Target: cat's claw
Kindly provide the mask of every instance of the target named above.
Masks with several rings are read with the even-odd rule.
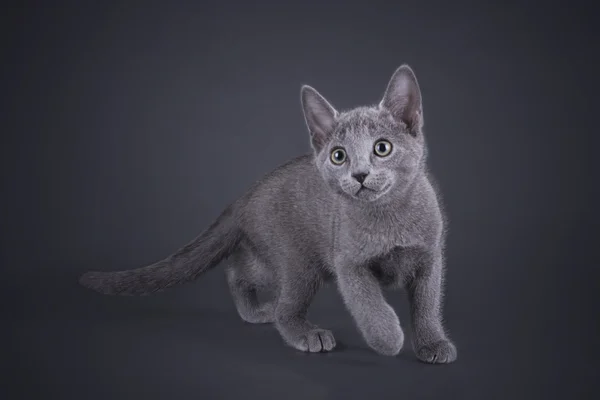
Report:
[[[418,359],[424,362],[434,364],[444,364],[454,362],[457,357],[457,350],[454,344],[447,340],[443,340],[430,344],[420,346],[416,351],[416,355]]]
[[[334,337],[331,331],[328,330],[315,328],[300,336],[295,346],[299,350],[312,353],[321,352],[327,352],[332,350],[335,348],[336,344]]]

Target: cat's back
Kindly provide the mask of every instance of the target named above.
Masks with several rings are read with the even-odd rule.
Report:
[[[266,175],[255,184],[246,195],[245,214],[251,215],[260,214],[275,214],[282,216],[295,214],[294,210],[309,211],[304,206],[314,206],[326,199],[326,189],[313,160],[312,155],[307,154],[295,158],[281,165]]]
[[[265,176],[254,185],[245,196],[242,215],[244,227],[247,233],[255,239],[261,241],[276,240],[280,242],[287,240],[307,244],[315,240],[322,240],[324,235],[322,227],[326,226],[330,213],[331,196],[315,165],[311,154],[306,154],[295,158],[281,165]]]
[[[313,161],[313,157],[309,154],[305,154],[294,158],[280,165],[260,179],[252,186],[246,195],[248,203],[251,205],[265,202],[269,203],[275,200],[274,195],[293,196],[297,195],[299,186],[314,186],[319,184],[316,178],[318,173]]]

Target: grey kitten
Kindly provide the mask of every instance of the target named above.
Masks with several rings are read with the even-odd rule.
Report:
[[[210,227],[191,242],[167,258],[144,268],[115,272],[88,272],[79,280],[83,285],[104,294],[135,295],[148,294],[192,280],[227,257],[234,259],[225,272],[237,310],[243,320],[252,323],[273,323],[287,344],[299,350],[310,352],[331,351],[336,345],[333,333],[307,321],[307,311],[316,292],[325,281],[332,280],[336,282],[345,304],[368,345],[382,355],[397,355],[403,346],[404,335],[397,316],[384,297],[381,289],[403,287],[409,292],[414,335],[413,345],[418,359],[430,363],[449,363],[456,359],[457,351],[445,332],[442,323],[441,309],[444,262],[445,222],[439,198],[426,169],[426,146],[422,130],[423,120],[421,95],[417,79],[409,66],[403,65],[395,71],[379,104],[338,113],[312,86],[302,86],[301,101],[314,152],[289,161],[268,174],[225,210]],[[260,303],[256,291],[271,293],[271,300]]]

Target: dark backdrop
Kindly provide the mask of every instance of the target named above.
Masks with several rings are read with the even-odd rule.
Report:
[[[242,398],[329,399],[366,398],[583,398],[597,396],[598,314],[594,291],[598,289],[598,183],[593,156],[597,151],[598,41],[594,7],[573,1],[542,6],[524,2],[417,2],[328,4],[324,2],[132,2],[82,1],[61,5],[57,2],[19,2],[2,12],[2,230],[1,245],[4,349],[1,385],[11,398],[67,399]],[[300,84],[311,84],[340,109],[378,102],[394,69],[404,62],[413,66],[422,88],[431,167],[442,188],[450,221],[445,316],[449,330],[460,351],[457,363],[444,367],[418,363],[409,345],[397,358],[378,356],[363,343],[334,288],[322,290],[311,309],[312,319],[336,333],[340,350],[325,355],[305,355],[284,346],[273,327],[246,325],[238,318],[219,267],[196,282],[145,299],[103,297],[77,286],[77,276],[88,269],[114,270],[137,267],[161,259],[194,237],[260,176],[294,156],[310,150],[299,101]],[[388,296],[410,334],[405,295],[396,291]]]

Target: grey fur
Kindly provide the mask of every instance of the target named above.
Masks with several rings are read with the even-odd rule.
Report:
[[[382,355],[397,355],[403,346],[404,336],[398,317],[383,296],[382,288],[404,287],[408,290],[414,333],[413,346],[418,359],[430,363],[447,363],[455,360],[458,353],[442,327],[441,308],[443,289],[445,221],[439,196],[426,169],[426,146],[422,130],[423,122],[421,95],[415,75],[408,65],[402,65],[392,76],[381,102],[375,106],[357,108],[340,113],[313,88],[302,86],[301,101],[314,152],[290,161],[268,174],[225,210],[213,225],[192,242],[164,260],[147,267],[121,272],[88,272],[80,279],[83,285],[105,294],[138,295],[151,293],[194,279],[230,255],[234,262],[226,269],[228,283],[237,309],[243,320],[252,323],[274,323],[286,343],[299,350],[311,352],[330,351],[337,345],[332,333],[309,322],[306,317],[310,303],[323,282],[331,279],[336,282],[345,304],[368,345]],[[345,150],[346,158],[339,166],[332,161],[332,152],[339,148]],[[378,156],[373,147],[382,138],[392,145],[381,144],[379,149],[391,149],[388,155]],[[270,292],[272,299],[261,304],[256,291]]]

